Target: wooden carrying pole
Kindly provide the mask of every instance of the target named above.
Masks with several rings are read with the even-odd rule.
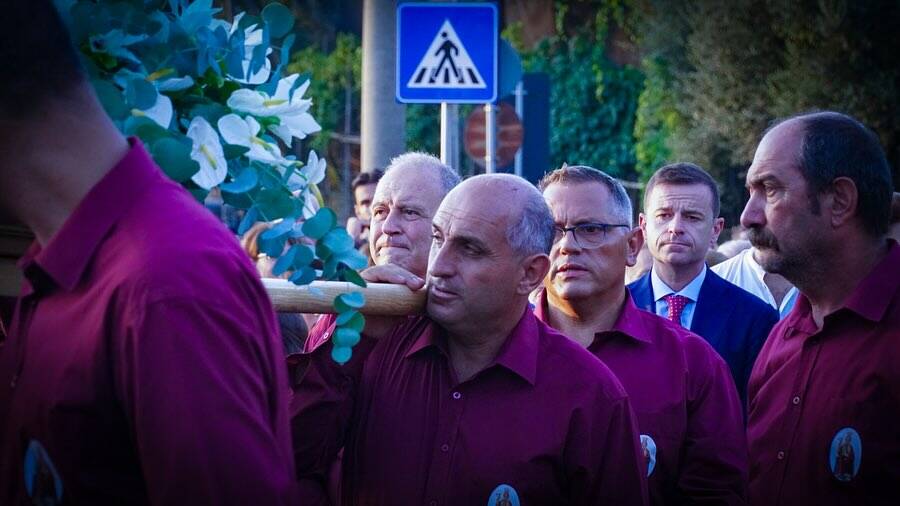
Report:
[[[365,298],[365,304],[359,311],[364,314],[389,316],[408,315],[424,312],[426,293],[424,289],[414,292],[405,286],[385,283],[371,283],[365,288],[346,282],[324,281],[315,281],[308,285],[298,286],[286,280],[266,278],[262,280],[277,312],[312,313],[335,313],[332,303],[337,295],[349,292],[361,292]]]

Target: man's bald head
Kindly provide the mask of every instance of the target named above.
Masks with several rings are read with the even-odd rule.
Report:
[[[451,191],[444,200],[447,205],[447,209],[465,207],[478,212],[487,220],[502,220],[506,225],[506,237],[510,247],[517,255],[549,254],[553,239],[554,229],[553,219],[540,191],[527,181],[517,176],[506,174],[486,174],[469,178]],[[445,207],[443,203],[439,212]]]

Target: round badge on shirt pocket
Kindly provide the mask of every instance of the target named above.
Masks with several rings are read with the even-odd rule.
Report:
[[[851,427],[845,427],[838,431],[831,442],[829,454],[829,466],[834,477],[841,482],[848,482],[858,475],[861,462],[862,452],[862,443],[859,433]]]
[[[36,440],[31,440],[26,451],[24,461],[24,475],[26,490],[33,503],[43,505],[54,505],[62,503],[63,490],[62,481],[52,461],[41,443]]]
[[[655,442],[651,436],[643,434],[641,434],[640,437],[641,448],[642,454],[647,464],[647,477],[649,477],[654,471],[657,459],[657,447]]]
[[[520,501],[516,491],[512,486],[505,484],[499,484],[491,493],[488,502],[488,506],[520,506]]]

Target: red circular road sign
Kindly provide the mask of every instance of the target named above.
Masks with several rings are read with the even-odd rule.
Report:
[[[505,167],[511,163],[522,144],[524,135],[524,129],[513,107],[506,103],[500,102],[496,118],[497,132],[496,167]],[[477,107],[469,116],[466,121],[464,133],[464,147],[466,152],[479,166],[484,167],[486,163],[485,114],[483,107]]]

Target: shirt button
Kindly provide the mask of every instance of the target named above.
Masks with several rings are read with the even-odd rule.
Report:
[[[448,452],[449,450],[449,445],[447,444],[443,444],[441,447],[441,451],[444,452]]]
[[[437,506],[438,502],[434,500],[433,500],[429,502],[429,506]]]
[[[462,396],[460,392],[453,392],[452,394],[452,398],[457,400],[461,398]]]
[[[10,384],[10,388],[14,388],[16,387],[18,375],[16,374],[14,374],[11,379]]]
[[[799,405],[801,401],[801,398],[798,396],[794,396],[792,400],[792,403],[795,405]]]
[[[779,451],[777,454],[777,459],[780,460],[784,460],[785,456],[785,452],[783,451]]]

